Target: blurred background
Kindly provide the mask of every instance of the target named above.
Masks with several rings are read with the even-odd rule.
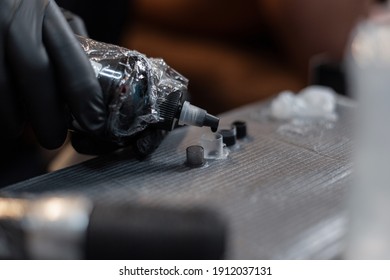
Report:
[[[249,0],[242,1],[172,0],[159,1],[155,0],[111,1],[91,1],[59,0],[59,4],[80,15],[85,21],[92,38],[122,45],[130,49],[135,49],[149,56],[164,58],[171,66],[189,78],[192,102],[214,113],[220,113],[244,104],[265,99],[285,89],[298,90],[316,79],[310,70],[314,66],[325,61],[333,69],[337,70],[337,64],[342,60],[344,49],[352,29],[358,20],[369,15],[380,1],[370,0]],[[343,91],[342,86],[336,85],[336,90]]]

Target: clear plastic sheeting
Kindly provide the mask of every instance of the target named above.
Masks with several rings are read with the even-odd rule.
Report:
[[[269,108],[269,103],[253,104],[221,115],[221,127],[229,127],[232,122],[239,120],[246,122],[251,141],[240,141],[241,149],[230,153],[226,160],[208,160],[207,165],[201,168],[189,168],[185,164],[187,146],[196,145],[204,132],[200,128],[188,127],[172,131],[148,160],[141,161],[130,159],[127,153],[106,155],[80,165],[42,176],[5,188],[3,192],[21,193],[77,192],[97,200],[111,198],[114,204],[127,203],[143,203],[149,205],[173,205],[179,209],[195,205],[202,205],[214,209],[226,218],[229,230],[228,234],[226,259],[326,259],[339,257],[344,249],[344,240],[348,221],[346,200],[351,180],[352,164],[351,155],[353,144],[351,140],[354,110],[352,106],[341,105],[338,101],[336,109],[339,117],[331,129],[326,129],[319,133],[314,133],[309,137],[305,134],[293,134],[283,135],[279,133],[280,123],[268,117],[259,119],[259,114]]]
[[[271,105],[271,116],[276,119],[285,120],[289,120],[297,118],[311,118],[324,119],[334,121],[338,118],[335,113],[336,103],[336,94],[331,88],[320,86],[311,86],[304,89],[296,95],[290,91],[284,91],[280,93],[278,97],[274,99]]]
[[[257,117],[262,118],[275,120],[279,125],[277,131],[284,140],[289,139],[294,141],[298,145],[302,145],[302,139],[321,139],[322,135],[328,130],[333,130],[338,119],[336,112],[336,108],[340,99],[333,90],[327,87],[319,86],[310,86],[295,94],[290,91],[283,91],[272,101],[270,107]]]
[[[151,124],[159,122],[161,117],[160,113],[159,106],[166,99],[168,95],[174,92],[179,91],[183,92],[187,91],[188,80],[169,66],[161,59],[149,58],[139,52],[108,44],[97,42],[86,38],[78,37],[83,48],[90,60],[93,68],[105,94],[106,101],[109,106],[109,116],[107,126],[107,131],[109,135],[115,141],[120,143],[123,138],[130,137],[139,132],[145,129]]]

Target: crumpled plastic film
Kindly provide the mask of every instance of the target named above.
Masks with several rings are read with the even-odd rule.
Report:
[[[109,114],[107,126],[107,131],[110,137],[116,142],[121,143],[124,138],[128,138],[145,129],[151,124],[159,122],[160,118],[160,113],[159,106],[166,98],[170,94],[177,91],[187,92],[188,80],[183,76],[169,66],[161,59],[149,58],[139,52],[108,44],[97,42],[93,40],[81,37],[77,37],[89,58],[102,87],[109,110]]]
[[[278,97],[273,100],[271,104],[271,108],[270,112],[272,117],[279,120],[292,120],[300,118],[307,119],[320,119],[332,121],[337,121],[337,115],[335,111],[336,107],[336,93],[330,88],[322,86],[310,86],[300,91],[297,95],[290,91],[284,91],[279,94]]]

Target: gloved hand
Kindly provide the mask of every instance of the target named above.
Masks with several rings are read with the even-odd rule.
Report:
[[[127,139],[123,139],[121,144],[94,137],[90,135],[80,132],[72,134],[72,144],[76,151],[80,153],[93,155],[100,154],[108,153],[126,146],[130,146],[132,148],[133,156],[141,160],[144,159],[155,151],[161,143],[165,137],[168,132],[163,130],[157,129],[149,128]]]
[[[97,136],[104,133],[106,118],[106,107],[101,89],[86,55],[80,45],[55,2],[51,0],[0,0],[0,126],[2,130],[1,137],[16,137],[21,133],[25,119],[30,122],[41,145],[46,148],[56,148],[62,145],[66,137],[69,112],[73,115],[83,130]]]
[[[61,8],[60,8],[67,22],[71,28],[73,32],[74,33],[81,36],[85,37],[89,37],[88,34],[86,27],[83,20],[77,15],[65,9]]]

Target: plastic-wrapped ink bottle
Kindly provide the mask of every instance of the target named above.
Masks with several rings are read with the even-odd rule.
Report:
[[[178,125],[208,126],[214,131],[218,129],[219,119],[209,114],[204,110],[192,105],[184,99],[188,84],[188,80],[169,66],[161,59],[149,58],[138,52],[129,50],[118,46],[102,43],[89,39],[78,37],[83,48],[88,56],[105,95],[106,103],[109,109],[109,115],[107,127],[107,134],[113,142],[120,143],[124,139],[131,137],[148,128],[155,128],[169,131]]]

